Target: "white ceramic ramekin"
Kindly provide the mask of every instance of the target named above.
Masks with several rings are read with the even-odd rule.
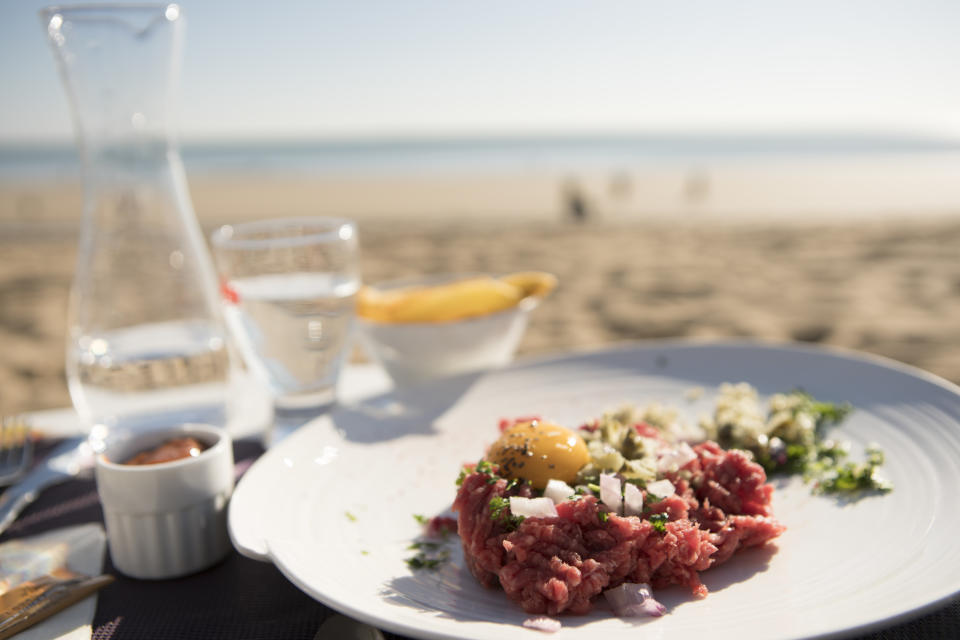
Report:
[[[226,524],[227,506],[234,484],[232,443],[227,432],[208,425],[186,424],[177,427],[135,435],[110,445],[96,460],[96,477],[98,490],[103,508],[111,558],[115,567],[128,576],[145,579],[171,578],[196,572],[215,564],[231,550]],[[127,465],[122,463],[140,452],[151,449],[173,438],[192,436],[208,447],[199,456],[150,465]]]

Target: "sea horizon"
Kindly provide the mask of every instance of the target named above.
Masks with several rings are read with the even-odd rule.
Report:
[[[960,141],[949,137],[911,134],[855,133],[781,134],[720,134],[635,134],[452,136],[396,136],[337,138],[258,138],[185,141],[178,146],[188,174],[240,174],[249,173],[283,175],[427,174],[552,172],[559,173],[632,171],[653,168],[701,170],[741,163],[841,161],[915,156],[952,162],[954,154],[960,155]],[[0,141],[0,180],[74,180],[80,177],[80,160],[73,141]]]

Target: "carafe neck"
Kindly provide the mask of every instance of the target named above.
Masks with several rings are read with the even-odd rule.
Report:
[[[178,5],[91,5],[75,7],[52,7],[41,12],[70,103],[79,145],[85,161],[122,166],[124,162],[163,157],[173,146],[173,98],[178,77],[182,32],[182,19]]]

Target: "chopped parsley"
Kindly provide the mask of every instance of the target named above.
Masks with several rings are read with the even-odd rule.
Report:
[[[600,522],[604,523],[608,522],[610,513],[606,511],[598,511],[597,515]]]
[[[497,467],[490,462],[486,460],[481,459],[475,467],[475,471],[479,473],[486,474],[492,476],[496,476]]]
[[[662,533],[666,533],[666,529],[665,524],[669,518],[668,514],[664,513],[660,513],[658,514],[652,514],[647,518],[651,523],[653,527],[657,532]]]
[[[846,494],[851,495],[874,491],[883,493],[892,490],[892,485],[879,475],[879,467],[884,463],[884,454],[875,444],[866,448],[866,461],[858,462],[849,460],[849,444],[827,439],[816,441],[810,444],[797,443],[785,445],[781,442],[772,442],[775,457],[761,457],[758,461],[770,474],[801,474],[805,482],[812,483],[814,493],[825,494]]]
[[[465,478],[472,473],[477,472],[488,476],[487,483],[492,485],[499,477],[497,474],[497,467],[488,461],[482,459],[475,465],[468,464],[463,466],[456,481],[456,486],[461,486]]]
[[[441,547],[441,543],[437,542],[423,541],[415,541],[407,547],[410,550],[435,550]]]
[[[417,538],[408,545],[407,549],[417,553],[404,561],[412,570],[419,570],[423,569],[434,570],[450,559],[450,551],[448,547],[448,536],[441,532],[442,537],[436,540],[429,532],[426,537]],[[427,525],[432,519],[419,514],[413,514],[414,519],[422,525]],[[365,556],[367,552],[362,552]]]
[[[344,513],[347,519],[351,521],[352,522],[356,522],[357,518],[354,514],[349,511],[345,511]]]
[[[500,477],[498,474],[498,467],[488,461],[482,459],[475,465],[463,465],[456,481],[457,487],[461,486],[466,477],[473,473],[480,473],[488,476],[486,480],[487,484],[494,484]]]
[[[503,497],[495,496],[489,501],[490,513],[491,519],[500,519],[504,514],[504,512],[509,510],[509,500]]]
[[[850,414],[853,409],[849,403],[840,404],[817,401],[806,392],[799,391],[795,392],[804,398],[805,403],[795,411],[805,410],[814,416],[818,432],[822,433],[826,427],[835,425],[840,423]]]
[[[816,460],[812,462],[806,475],[807,479],[814,481],[814,492],[819,493],[833,494],[842,493],[855,493],[867,491],[874,491],[883,493],[891,491],[893,486],[879,475],[878,468],[883,464],[884,454],[880,449],[873,445],[866,448],[866,460],[862,463],[846,461],[847,452],[845,448],[840,447],[818,450]]]
[[[420,569],[435,570],[451,558],[449,550],[443,549],[435,552],[420,551],[415,555],[404,562],[413,570],[422,570]]]
[[[498,522],[502,525],[509,531],[515,530],[524,519],[524,517],[513,515],[510,511],[510,504],[509,499],[499,496],[494,496],[489,503],[490,515],[491,519]]]

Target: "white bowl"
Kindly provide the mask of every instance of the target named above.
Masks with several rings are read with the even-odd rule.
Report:
[[[358,318],[359,336],[368,354],[384,368],[397,386],[405,386],[443,377],[465,374],[504,366],[511,362],[526,328],[529,314],[539,304],[539,298],[531,296],[520,301],[517,306],[498,312],[449,322],[431,323],[381,323]],[[400,281],[375,286],[384,289],[422,284],[436,284],[467,276],[440,276],[416,281]]]
[[[135,435],[121,442],[112,443],[96,460],[96,482],[103,508],[111,558],[115,567],[124,574],[137,578],[158,579],[187,575],[209,567],[227,555],[231,549],[226,524],[227,506],[234,484],[232,442],[227,432],[208,425],[187,424],[172,428]],[[172,438],[192,436],[208,447],[200,455],[162,463],[143,465],[121,464],[139,452],[151,449]]]

